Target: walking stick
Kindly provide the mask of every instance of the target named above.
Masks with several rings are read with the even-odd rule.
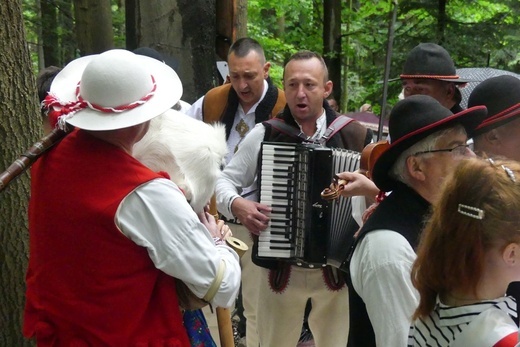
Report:
[[[234,337],[230,311],[229,308],[217,307],[216,310],[217,320],[217,324],[219,332],[220,346],[223,347],[234,347]],[[247,251],[248,247],[245,243],[233,237],[228,237],[226,240],[227,244],[236,251],[239,257],[242,257],[245,252]],[[218,213],[216,205],[216,199],[214,194],[211,199],[210,204],[209,213],[213,215],[218,220]]]
[[[73,128],[69,127],[66,131],[56,128],[33,145],[7,168],[4,172],[0,173],[0,193],[9,185],[9,183],[27,170],[43,153],[63,139]]]

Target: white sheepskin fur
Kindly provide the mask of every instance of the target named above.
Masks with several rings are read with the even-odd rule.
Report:
[[[225,125],[218,123],[210,125],[173,110],[169,110],[163,114],[152,119],[150,124],[150,128],[142,140],[135,144],[133,150],[133,156],[154,171],[166,171],[170,176],[171,180],[175,183],[184,191],[191,206],[197,212],[202,211],[209,201],[214,192],[216,181],[219,176],[228,150],[225,135]]]

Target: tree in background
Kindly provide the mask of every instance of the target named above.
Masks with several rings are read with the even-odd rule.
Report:
[[[215,1],[211,0],[192,1],[188,0],[158,0],[153,2],[153,6],[147,0],[133,0],[135,8],[131,9],[127,6],[126,10],[136,13],[134,19],[136,38],[132,40],[137,47],[150,47],[155,49],[163,55],[167,62],[174,66],[183,84],[184,91],[182,99],[186,101],[192,102],[216,85],[218,79],[216,65],[215,39],[216,35],[215,20]]]
[[[503,0],[496,2],[477,0],[469,3],[463,0],[403,0],[399,3],[392,57],[390,77],[398,77],[408,52],[420,42],[433,42],[441,44],[448,50],[459,68],[466,67],[486,66],[520,73],[519,38],[517,34],[520,29],[520,2],[513,0]],[[393,1],[365,0],[342,1],[341,18],[341,48],[343,111],[354,111],[367,102],[373,105],[375,113],[380,113],[388,28]],[[328,55],[327,32],[324,26],[329,26],[323,16],[329,10],[322,10],[314,0],[303,0],[297,3],[287,0],[281,0],[274,6],[270,0],[248,0],[249,35],[263,43],[268,59],[275,63],[272,75],[281,78],[281,67],[288,55],[299,49],[309,49]],[[396,102],[401,86],[397,81],[389,86],[390,105]]]
[[[0,22],[0,50],[2,57],[0,61],[0,118],[0,136],[2,140],[0,147],[0,167],[6,168],[39,137],[41,126],[36,90],[27,43],[25,37],[21,3],[17,0],[5,0],[0,2],[0,17],[6,19]],[[29,346],[33,344],[23,338],[21,328],[25,289],[24,282],[28,256],[28,235],[27,210],[29,195],[29,181],[27,175],[23,175],[0,194],[0,265],[0,296],[2,300],[0,307],[0,346]]]
[[[98,54],[110,49],[114,48],[112,20],[112,11],[110,1],[104,0],[73,0],[74,8],[75,28],[80,56],[92,54]]]

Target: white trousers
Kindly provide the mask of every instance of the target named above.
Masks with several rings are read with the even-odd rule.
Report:
[[[247,252],[241,257],[240,261],[242,273],[241,283],[242,297],[242,303],[244,310],[244,316],[246,319],[246,341],[247,347],[259,347],[259,339],[257,329],[257,317],[258,295],[261,273],[261,268],[252,263],[251,257],[253,242],[247,229],[243,225],[229,224],[230,227],[233,233],[233,236],[246,243],[249,248]]]
[[[309,326],[314,338],[315,347],[343,347],[347,345],[349,328],[348,295],[348,290],[346,286],[338,291],[332,291],[326,286],[321,269],[309,269],[292,266],[289,282],[283,293],[276,293],[271,290],[268,281],[269,270],[261,268],[262,275],[259,286],[257,320],[258,330],[261,347],[274,347],[278,346],[289,347],[296,346],[300,337],[307,299],[311,299],[312,307],[308,320]]]

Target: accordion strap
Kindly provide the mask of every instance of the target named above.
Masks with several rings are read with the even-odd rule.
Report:
[[[305,142],[310,142],[310,137],[305,134],[294,127],[287,124],[280,118],[274,118],[269,120],[265,121],[267,123],[277,130],[283,133],[292,137],[301,139]],[[326,130],[322,137],[317,141],[322,144],[325,143],[344,127],[355,120],[351,118],[343,115],[339,115],[329,126]]]
[[[344,127],[353,121],[355,120],[351,118],[343,115],[339,115],[329,126],[326,130],[321,139],[324,143],[328,141],[331,138],[339,131]]]

